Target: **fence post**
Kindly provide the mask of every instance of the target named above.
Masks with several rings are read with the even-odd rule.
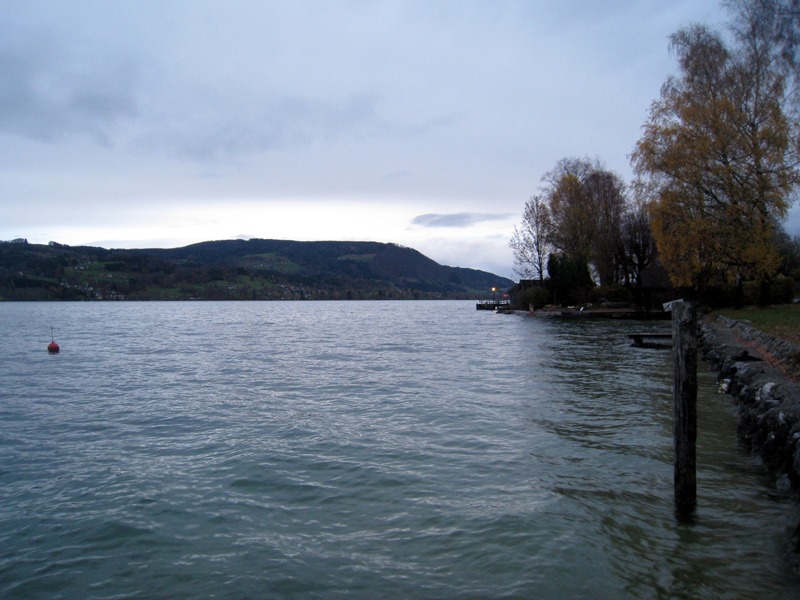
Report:
[[[674,453],[674,482],[675,504],[679,514],[690,514],[696,506],[696,449],[697,427],[697,321],[695,304],[688,302],[681,301],[672,303],[672,323],[674,374],[674,398],[673,421]]]

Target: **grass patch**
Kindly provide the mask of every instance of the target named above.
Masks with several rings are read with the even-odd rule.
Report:
[[[775,337],[787,340],[800,346],[800,304],[787,304],[765,307],[751,307],[740,309],[726,309],[715,312],[739,321],[746,322],[757,329]]]
[[[244,256],[242,259],[241,264],[256,271],[274,272],[284,275],[290,275],[298,273],[302,271],[302,266],[292,262],[285,257],[271,253],[265,253],[263,254],[255,254]]]
[[[376,253],[370,253],[368,254],[349,254],[340,256],[338,260],[348,260],[358,262],[369,262],[375,259]]]

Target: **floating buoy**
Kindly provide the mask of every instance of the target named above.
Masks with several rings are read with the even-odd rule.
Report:
[[[47,348],[48,352],[52,354],[57,353],[61,350],[58,344],[54,341],[53,330],[52,325],[51,327],[51,342],[48,344]]]

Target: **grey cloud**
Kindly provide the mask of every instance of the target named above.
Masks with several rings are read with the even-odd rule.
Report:
[[[0,49],[0,131],[24,137],[48,141],[72,134],[86,134],[103,143],[108,143],[113,122],[137,114],[137,107],[132,93],[135,68],[127,64],[102,64],[101,60],[93,64],[82,63],[79,68],[52,48],[39,48],[29,52],[12,52]]]
[[[381,126],[376,109],[376,99],[369,96],[354,96],[342,103],[286,97],[277,99],[249,99],[245,102],[216,94],[204,98],[202,94],[196,94],[191,103],[168,102],[151,116],[147,133],[143,134],[137,142],[140,146],[149,150],[156,146],[167,152],[202,162],[210,160],[232,160],[245,155],[307,144],[316,139],[330,140],[349,135],[364,135]],[[180,109],[186,105],[186,112]]]
[[[481,222],[504,220],[510,216],[509,214],[499,214],[461,212],[463,213],[437,214],[425,214],[417,216],[412,220],[412,224],[423,227],[434,228],[465,228]]]
[[[151,69],[119,56],[79,56],[57,43],[21,44],[13,47],[0,43],[0,132],[42,141],[52,141],[78,135],[89,136],[104,146],[118,140],[145,154],[156,152],[201,162],[234,160],[251,154],[306,145],[316,140],[330,141],[346,137],[366,137],[377,131],[388,131],[391,126],[378,116],[378,95],[356,92],[338,99],[318,99],[313,94],[305,97],[250,87],[246,82],[224,88],[214,78],[188,85],[178,78],[172,80],[167,73]]]

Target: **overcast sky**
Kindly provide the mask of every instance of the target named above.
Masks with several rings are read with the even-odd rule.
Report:
[[[727,18],[717,0],[281,0],[105,0],[0,0],[0,238],[109,247],[174,247],[205,240],[255,237],[306,240],[375,240],[412,246],[440,263],[512,275],[508,240],[527,199],[538,189],[542,175],[564,157],[597,158],[628,181],[631,177],[629,158],[650,105],[676,64],[668,49],[668,35],[691,22],[718,23]]]

